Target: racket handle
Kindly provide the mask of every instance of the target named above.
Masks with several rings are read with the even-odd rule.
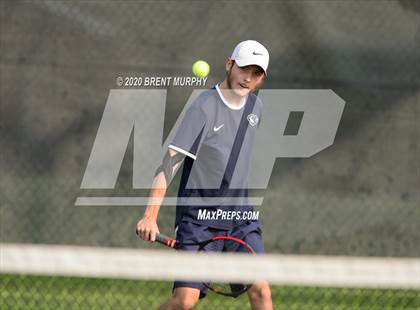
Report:
[[[171,248],[175,248],[176,246],[177,241],[176,240],[169,237],[160,233],[156,235],[156,237],[155,241],[160,243],[166,246]]]
[[[158,233],[156,236],[156,237],[155,241],[171,248],[175,248],[177,243],[176,240],[169,237],[163,234]],[[137,229],[136,230],[136,234],[139,235],[139,233]]]

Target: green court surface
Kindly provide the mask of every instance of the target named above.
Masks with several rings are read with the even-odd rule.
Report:
[[[172,283],[166,282],[84,278],[10,275],[0,275],[1,309],[155,309],[169,297]],[[273,301],[276,309],[420,309],[420,290],[368,289],[328,288],[276,286],[272,286]],[[236,299],[218,296],[211,293],[194,309],[249,309],[247,296],[243,295]]]

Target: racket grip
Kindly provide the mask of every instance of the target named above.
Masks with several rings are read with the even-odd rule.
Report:
[[[169,237],[163,234],[158,233],[156,236],[156,237],[155,241],[171,248],[175,248],[177,243],[176,240]],[[136,234],[139,235],[139,232],[136,227]]]
[[[156,235],[156,237],[155,241],[160,243],[166,246],[171,248],[175,248],[177,243],[176,240],[169,237],[160,233]]]

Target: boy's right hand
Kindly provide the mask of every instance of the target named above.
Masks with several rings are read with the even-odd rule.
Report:
[[[159,228],[158,227],[157,222],[155,219],[147,218],[141,218],[137,224],[137,226],[136,230],[138,235],[142,240],[154,242],[156,238],[156,236],[159,232]]]

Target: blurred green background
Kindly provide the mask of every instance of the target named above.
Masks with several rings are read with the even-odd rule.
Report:
[[[0,1],[0,155],[0,243],[33,243],[143,248],[152,246],[138,241],[132,231],[143,212],[142,207],[74,207],[77,196],[146,196],[147,190],[132,190],[132,146],[130,142],[116,188],[112,190],[80,190],[81,181],[110,89],[116,88],[115,79],[119,76],[191,76],[191,64],[198,59],[205,59],[211,66],[207,89],[224,78],[223,63],[239,40],[254,39],[264,44],[270,52],[269,74],[264,85],[268,89],[331,89],[347,102],[334,145],[308,159],[278,158],[267,190],[256,192],[265,197],[261,212],[266,248],[270,253],[409,257],[419,257],[420,181],[419,117],[420,105],[420,6],[418,1],[393,1],[67,1]],[[169,132],[193,89],[169,87],[165,117],[165,136]],[[3,295],[18,285],[26,293],[25,282],[40,283],[36,278],[21,279],[15,276],[2,276]],[[159,222],[161,232],[173,235],[174,207],[162,208]],[[413,309],[419,307],[418,292],[412,292],[418,299],[408,299],[398,307]],[[381,291],[379,300],[391,300],[401,295]],[[328,309],[357,307],[332,305]],[[170,194],[176,194],[176,186],[172,182]],[[51,289],[55,286],[46,280],[44,284]]]
[[[167,300],[172,288],[172,283],[153,281],[142,281],[99,279],[87,279],[63,277],[17,276],[7,275],[2,277],[0,285],[3,307],[7,309],[125,309],[155,309]],[[273,303],[276,309],[307,310],[344,309],[368,309],[373,310],[394,309],[420,309],[420,296],[418,291],[414,290],[333,288],[276,286],[272,288]],[[242,295],[236,299],[228,298],[210,293],[207,297],[201,300],[195,309],[250,309],[246,295]]]
[[[331,89],[347,102],[334,145],[309,159],[278,159],[267,190],[257,193],[266,197],[261,212],[267,249],[271,252],[352,255],[399,256],[419,257],[419,191],[420,185],[419,120],[419,25],[420,7],[418,1],[308,1],[260,2],[254,1],[184,2],[40,1],[2,1],[1,6],[1,170],[1,242],[69,244],[134,247],[148,246],[137,241],[132,231],[143,210],[139,207],[74,207],[76,197],[86,195],[121,195],[146,196],[147,190],[133,190],[131,185],[132,155],[130,144],[115,190],[80,190],[81,181],[109,92],[118,76],[188,76],[193,61],[204,58],[212,66],[207,88],[224,79],[223,63],[238,41],[255,38],[266,45],[271,55],[269,73],[264,88],[288,89],[311,88]],[[193,88],[172,88],[168,89],[164,134],[169,132]],[[161,211],[160,222],[162,231],[172,235],[174,207],[168,207]],[[176,186],[172,183],[171,193],[176,194]]]

